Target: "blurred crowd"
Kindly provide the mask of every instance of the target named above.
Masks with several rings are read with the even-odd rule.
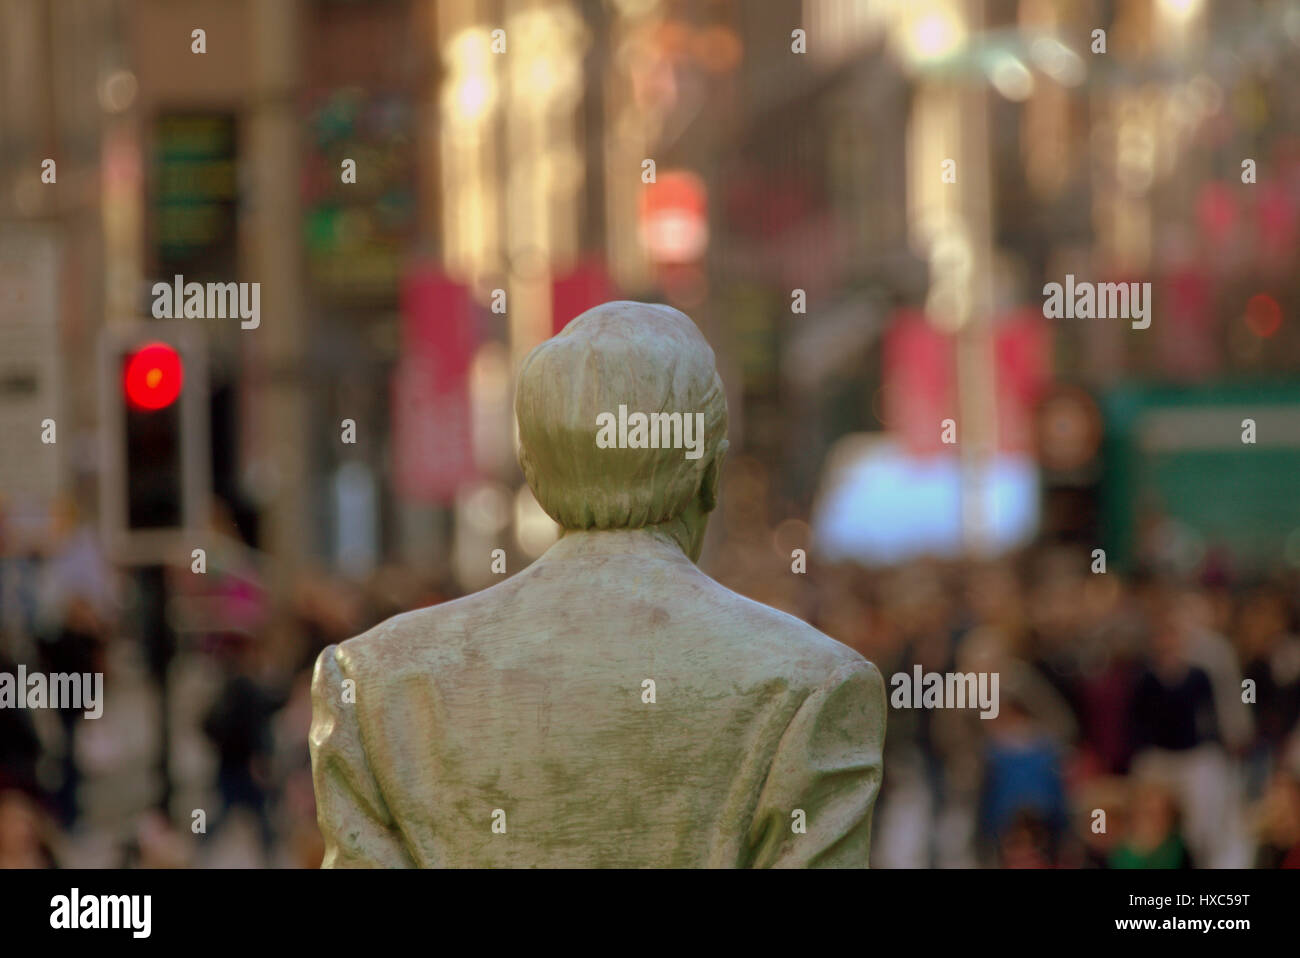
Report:
[[[1000,678],[997,716],[982,719],[978,710],[889,708],[884,782],[876,813],[872,862],[878,867],[1300,867],[1300,577],[1241,575],[1213,557],[1191,574],[1159,568],[1101,572],[1088,549],[1044,545],[989,563],[922,561],[885,569],[820,563],[812,546],[806,575],[791,571],[789,546],[807,526],[794,519],[772,530],[747,512],[743,463],[735,474],[737,497],[703,563],[724,585],[800,616],[878,663],[890,695],[898,672],[996,672]],[[7,536],[0,544],[0,670],[105,671],[105,733],[78,712],[0,709],[0,866],[110,865],[316,867],[321,857],[307,749],[311,666],[319,651],[399,612],[443,601],[458,593],[447,576],[388,565],[360,583],[320,571],[302,575],[278,608],[253,557],[237,548],[212,554],[205,577],[174,569],[167,616],[175,637],[173,654],[161,655],[143,640],[139,581],[106,561],[93,531],[69,510],[44,538]],[[134,698],[146,729],[157,729],[158,702],[167,700],[170,802],[165,810],[154,740],[131,749],[122,716]],[[126,779],[146,783],[133,807],[121,801]]]
[[[204,576],[185,568],[167,569],[166,637],[153,634],[148,619],[148,581],[107,561],[95,530],[68,508],[51,529],[8,535],[0,506],[0,672],[14,673],[19,661],[31,672],[104,672],[105,705],[102,719],[87,720],[80,709],[0,709],[0,867],[317,867],[324,849],[317,830],[307,742],[312,664],[321,650],[402,611],[442,601],[452,593],[437,574],[419,575],[398,567],[383,567],[361,582],[317,570],[301,573],[281,601],[275,603],[257,554],[231,540],[209,552]],[[166,785],[159,757],[168,754]]]
[[[872,836],[875,867],[1300,868],[1300,581],[1293,573],[1275,578],[1232,574],[1210,562],[1191,578],[1160,569],[1095,572],[1090,550],[1046,546],[988,563],[922,562],[873,571],[847,564],[809,570],[807,585],[794,588],[778,571],[746,585],[741,571],[728,584],[802,617],[877,662],[891,696],[891,677],[921,667],[925,673],[997,673],[1000,703],[996,715],[982,719],[979,708],[915,709],[906,695],[889,707],[884,779]]]

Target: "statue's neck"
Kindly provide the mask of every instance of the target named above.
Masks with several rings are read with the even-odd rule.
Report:
[[[564,530],[561,539],[547,551],[547,558],[557,558],[620,554],[639,554],[677,561],[691,561],[681,541],[691,541],[684,524],[678,519],[667,523],[635,529],[595,530]]]

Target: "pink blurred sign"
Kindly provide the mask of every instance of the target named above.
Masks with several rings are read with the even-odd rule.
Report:
[[[399,364],[392,378],[393,477],[397,495],[406,500],[447,504],[453,501],[459,486],[475,477],[469,402],[464,379],[441,383],[431,364],[418,359],[408,359]]]
[[[468,386],[468,373],[476,343],[469,289],[429,267],[416,267],[404,277],[401,300],[403,318],[402,359],[393,374],[391,386],[394,485],[398,495],[406,500],[443,503],[452,503],[459,485],[475,477]]]
[[[898,437],[907,453],[919,456],[956,451],[956,446],[943,444],[941,423],[947,418],[956,421],[961,436],[956,374],[956,338],[935,328],[919,309],[901,309],[896,313],[885,336],[883,354],[883,418],[888,429]],[[994,343],[998,452],[1030,455],[1035,447],[1034,412],[1051,378],[1051,342],[1048,322],[1033,309],[1025,308],[994,320]]]
[[[463,377],[467,372],[476,343],[475,332],[468,288],[430,267],[418,266],[407,272],[403,279],[400,300],[402,319],[402,354],[404,358],[418,359],[431,364],[442,382]]]
[[[936,329],[918,309],[901,309],[895,315],[885,336],[883,347],[883,418],[888,429],[898,436],[907,452],[922,456],[953,450],[941,442],[941,422],[945,419],[959,420],[956,392],[955,344],[952,337]]]
[[[1038,309],[1026,308],[1013,312],[995,323],[994,346],[996,361],[997,431],[999,452],[1032,454],[1036,448],[1035,411],[1049,384],[1051,376],[1051,341],[1049,324]]]

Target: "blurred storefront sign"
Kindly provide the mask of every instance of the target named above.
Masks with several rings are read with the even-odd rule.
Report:
[[[392,383],[393,435],[393,477],[398,496],[409,501],[452,503],[459,487],[475,476],[469,388],[469,371],[476,338],[468,288],[425,266],[411,271],[402,286],[403,343],[402,358],[394,372]]]
[[[1300,539],[1300,497],[1295,496],[1296,476],[1300,474],[1300,386],[1281,384],[1228,384],[1200,387],[1149,386],[1113,390],[1101,398],[1106,426],[1106,469],[1102,487],[1104,545],[1120,567],[1137,560],[1161,562],[1169,558],[1191,566],[1211,548],[1243,567],[1271,565]],[[1176,528],[1183,556],[1161,556],[1158,541]],[[1254,424],[1254,442],[1243,441],[1246,419]]]
[[[351,86],[319,95],[310,103],[307,126],[309,147],[304,158],[303,187],[305,245],[308,274],[316,288],[332,297],[352,303],[384,302],[390,300],[399,280],[404,256],[415,234],[417,207],[415,192],[416,161],[414,143],[415,114],[409,96],[399,93],[373,93]],[[344,162],[349,160],[355,165],[346,182]]]
[[[235,274],[237,255],[237,215],[238,187],[236,119],[232,113],[177,112],[162,115],[154,123],[153,212],[151,225],[156,269],[161,277],[182,274],[194,280],[230,280]]]
[[[954,451],[954,446],[942,443],[941,421],[952,418],[961,428],[957,397],[955,337],[936,328],[920,310],[905,309],[897,311],[884,338],[883,416],[888,429],[897,436],[909,454],[921,456]],[[1012,455],[1031,454],[1036,447],[1034,423],[1035,409],[1049,383],[1051,370],[1050,331],[1045,320],[1034,311],[1025,308],[993,321],[994,339],[997,449]]]
[[[956,385],[955,345],[953,337],[938,330],[917,310],[899,310],[885,334],[883,357],[883,417],[888,430],[897,436],[906,451],[913,455],[937,454],[945,449],[941,441],[941,422],[946,419],[958,420]]]
[[[418,266],[409,270],[401,285],[400,299],[402,319],[402,355],[404,359],[419,360],[431,365],[440,381],[448,382],[463,378],[468,370],[475,346],[476,336],[468,287],[455,281],[432,267]]]
[[[409,501],[451,503],[459,486],[475,476],[469,403],[464,381],[447,383],[438,381],[436,371],[432,365],[420,360],[407,360],[398,365],[392,383],[394,482],[398,496]]]
[[[998,450],[1013,454],[1032,454],[1036,447],[1035,412],[1051,380],[1051,338],[1049,325],[1040,312],[1032,309],[1022,309],[994,320],[994,340]]]

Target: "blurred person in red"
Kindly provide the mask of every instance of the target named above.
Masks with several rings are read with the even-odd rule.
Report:
[[[50,868],[55,866],[52,844],[53,827],[38,805],[23,793],[13,790],[0,793],[0,868]]]
[[[1274,775],[1256,814],[1257,847],[1255,865],[1261,868],[1300,868],[1300,774],[1289,768],[1282,768]]]
[[[1040,815],[1030,810],[1021,810],[1003,834],[999,843],[999,862],[1001,867],[1009,869],[1031,869],[1054,868],[1057,842],[1053,835],[1053,827]]]

